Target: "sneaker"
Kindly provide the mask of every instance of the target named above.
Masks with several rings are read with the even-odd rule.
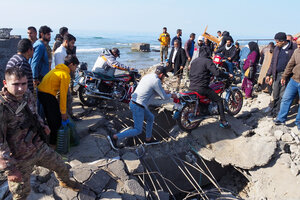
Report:
[[[280,125],[285,125],[285,122],[282,122],[277,119],[272,121],[276,124],[275,125],[279,126]]]
[[[146,139],[144,143],[146,146],[151,145],[159,144],[161,141],[157,140],[152,137],[150,141],[146,141]]]
[[[107,137],[107,138],[111,146],[114,150],[118,150],[117,145],[117,139],[112,138],[114,137],[108,136]]]
[[[70,189],[76,192],[79,192],[81,190],[81,186],[80,183],[77,182],[72,180],[68,180],[67,182],[59,181],[59,186],[61,186],[61,187]]]
[[[219,126],[222,128],[225,128],[226,129],[231,127],[230,124],[226,121],[224,122],[220,122]]]

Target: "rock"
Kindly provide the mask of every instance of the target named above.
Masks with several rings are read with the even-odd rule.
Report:
[[[299,170],[297,165],[293,162],[291,162],[291,167],[290,168],[293,175],[296,176],[299,174]]]
[[[97,196],[96,195],[93,191],[85,189],[83,189],[83,190],[79,192],[78,196],[78,200],[95,200]]]
[[[283,154],[282,154],[278,160],[278,162],[288,167],[289,168],[290,168],[291,162],[290,154],[285,153]]]
[[[81,183],[82,183],[86,181],[90,178],[92,174],[92,169],[87,166],[82,165],[78,166],[76,168],[72,168],[71,171],[73,172],[73,176],[76,180],[77,181]]]
[[[30,194],[27,198],[27,200],[38,200],[36,199],[41,200],[55,200],[55,198],[51,195],[47,195],[33,192],[32,190]]]
[[[280,140],[282,135],[284,134],[282,130],[276,130],[274,133],[275,138],[278,140]]]
[[[80,162],[80,161],[75,159],[75,160],[70,161],[69,163],[72,168],[78,166],[82,164],[82,162]]]
[[[130,194],[135,195],[135,196],[137,199],[142,200],[146,199],[145,195],[145,191],[144,190],[136,180],[132,179],[125,181],[124,186],[125,191]]]
[[[142,172],[143,172],[143,166],[142,166],[140,161],[137,157],[136,154],[129,152],[125,153],[122,157],[122,158],[126,165],[129,173],[132,173],[130,174],[137,172],[137,173]]]
[[[10,37],[10,33],[12,29],[13,28],[1,28],[0,31],[0,39],[9,39]]]
[[[44,193],[48,195],[52,195],[53,193],[53,188],[51,188],[45,183],[41,184],[40,184],[38,188],[39,193]]]
[[[287,143],[292,142],[293,141],[293,137],[288,133],[286,133],[282,135],[281,140]]]
[[[128,194],[125,193],[120,196],[122,196],[122,200],[136,200],[137,198],[135,196]]]
[[[291,153],[295,153],[299,155],[300,155],[299,149],[297,145],[293,144],[292,145],[291,143],[290,148]]]
[[[99,170],[101,171],[98,171],[93,174],[92,175],[90,179],[83,184],[98,194],[100,194],[105,187],[108,183],[110,179],[110,178],[104,170]]]
[[[112,172],[112,174],[116,176],[122,180],[123,181],[128,180],[129,178],[127,174],[124,169],[124,163],[120,160],[118,160],[108,165],[108,170]]]
[[[151,52],[150,51],[150,44],[146,43],[133,43],[131,47],[131,50],[134,51]]]
[[[54,188],[54,196],[56,196],[62,200],[73,200],[77,199],[77,192],[74,191],[70,189],[65,188],[58,186]]]
[[[158,190],[158,194],[159,198],[157,199],[164,200],[169,200],[170,196],[169,197],[169,193],[165,192],[160,190],[159,192]]]
[[[101,195],[101,196],[100,200],[122,200],[122,197],[116,192],[112,190],[105,192]]]
[[[38,178],[36,179],[42,183],[44,183],[48,181],[51,177],[52,171],[49,170],[49,169],[42,167],[40,167],[40,166],[36,168],[35,173],[38,176],[35,178]]]

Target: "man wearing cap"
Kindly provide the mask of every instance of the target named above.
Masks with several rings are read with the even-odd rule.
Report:
[[[142,133],[143,129],[143,122],[145,118],[146,124],[146,134],[145,145],[157,144],[160,142],[152,137],[152,129],[154,120],[154,116],[149,110],[148,106],[155,96],[159,96],[163,99],[175,98],[175,94],[169,94],[169,92],[164,90],[162,86],[162,82],[164,78],[168,76],[166,72],[166,68],[162,66],[158,66],[155,73],[148,74],[143,77],[139,83],[135,91],[132,96],[131,101],[129,105],[130,109],[132,112],[134,123],[134,128],[126,130],[126,131],[119,133],[107,137],[113,149],[117,150],[118,149],[117,145],[117,141],[129,137],[133,137],[138,135]]]
[[[198,58],[200,53],[199,53],[201,46],[204,46],[204,37],[200,35],[198,38],[197,42],[198,46],[196,50],[196,47],[195,50],[193,54],[193,56],[191,62],[197,58]]]
[[[134,68],[131,68],[123,64],[122,64],[115,59],[118,57],[120,57],[120,52],[118,48],[114,48],[110,49],[106,49],[102,52],[101,53],[97,59],[92,69],[92,73],[93,72],[104,74],[110,76],[114,76],[116,70],[120,70],[125,71],[134,70]]]
[[[270,105],[271,110],[269,114],[270,116],[275,117],[276,117],[279,111],[281,99],[284,93],[286,86],[287,85],[281,85],[281,77],[295,49],[293,45],[290,41],[287,40],[287,35],[283,32],[278,32],[275,36],[274,38],[276,42],[276,46],[274,50],[273,55],[269,69],[266,76],[265,81],[270,85],[274,84],[273,85],[273,101]]]

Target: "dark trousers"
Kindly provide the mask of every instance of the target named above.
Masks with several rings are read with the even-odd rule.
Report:
[[[50,136],[50,144],[54,144],[55,146],[57,139],[57,133],[61,125],[61,122],[62,120],[59,105],[58,101],[57,101],[56,97],[50,94],[38,91],[38,98],[43,107],[44,113],[48,124],[51,131]]]
[[[224,110],[223,99],[210,88],[208,87],[202,87],[204,88],[200,88],[195,92],[198,92],[200,95],[205,96],[214,102],[216,102],[217,103],[220,116],[220,120],[222,121],[226,121]]]
[[[281,73],[277,73],[276,78],[274,81],[273,86],[273,103],[272,114],[275,116],[277,116],[278,113],[280,108],[281,100],[282,97],[284,93],[286,86],[287,85],[282,86],[281,83],[281,77],[283,73],[284,72],[279,72]]]

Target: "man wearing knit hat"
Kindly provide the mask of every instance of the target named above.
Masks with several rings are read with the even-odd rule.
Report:
[[[283,95],[286,85],[281,85],[280,80],[281,82],[281,77],[295,49],[293,44],[289,41],[287,39],[287,35],[283,32],[278,32],[275,36],[274,38],[276,42],[276,45],[268,72],[267,71],[266,82],[270,85],[274,84],[273,85],[273,101],[270,105],[271,110],[269,114],[269,115],[273,117],[276,117],[279,111],[281,99]]]

